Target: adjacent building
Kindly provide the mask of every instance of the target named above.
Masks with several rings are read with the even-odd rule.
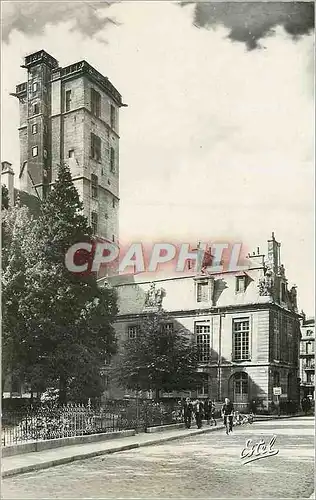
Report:
[[[302,320],[301,327],[300,359],[300,368],[301,390],[301,397],[308,396],[311,400],[315,400],[315,317],[306,318],[305,315]]]
[[[119,314],[115,325],[119,344],[128,338],[134,338],[137,334],[138,325],[148,312],[148,302],[152,303],[152,297],[160,297],[163,309],[169,313],[171,321],[168,327],[171,331],[178,324],[196,341],[199,349],[201,382],[193,396],[208,397],[220,401],[229,396],[241,410],[251,401],[256,400],[258,405],[266,409],[273,403],[277,403],[279,396],[273,393],[281,391],[281,398],[299,401],[299,370],[300,316],[297,309],[296,286],[289,288],[284,268],[280,260],[280,245],[273,236],[268,242],[268,255],[254,254],[249,257],[249,268],[242,272],[232,272],[210,273],[206,270],[203,274],[182,276],[146,281],[137,276],[131,276],[129,282],[121,283],[119,277],[111,279],[112,285],[116,287],[119,299]],[[129,394],[127,390],[116,387],[109,379],[106,396],[110,398],[120,398]],[[164,394],[168,397],[179,397],[179,394]]]
[[[95,236],[111,241],[118,242],[119,176],[119,111],[123,104],[121,95],[110,81],[85,61],[80,61],[65,67],[60,67],[58,61],[44,50],[40,50],[25,57],[23,67],[26,71],[26,81],[17,85],[14,95],[18,98],[20,107],[20,124],[19,128],[20,148],[20,160],[19,183],[22,191],[41,199],[45,197],[50,187],[55,181],[58,164],[65,163],[69,165],[74,183],[84,204],[84,211]]]

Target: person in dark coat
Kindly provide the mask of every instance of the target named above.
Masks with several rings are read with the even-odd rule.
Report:
[[[228,435],[228,433],[233,431],[233,423],[234,407],[229,398],[225,398],[225,402],[223,406],[221,411],[224,423],[225,428],[227,423],[227,419],[228,419],[229,425],[229,431],[226,427],[226,432]]]
[[[202,421],[204,410],[203,402],[197,399],[194,403],[193,405],[193,409],[195,416],[197,427],[200,428],[202,427]]]
[[[210,421],[214,422],[214,425],[218,425],[217,424],[215,417],[215,410],[216,412],[215,404],[213,401],[208,399],[208,400],[205,401],[204,406],[204,412],[205,418],[207,421],[208,426],[210,423]]]
[[[192,414],[193,410],[193,406],[191,401],[190,398],[186,398],[186,399],[184,403],[184,420],[186,428],[188,428],[188,430],[191,426]]]

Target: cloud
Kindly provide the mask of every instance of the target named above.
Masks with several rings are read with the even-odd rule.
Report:
[[[229,29],[229,38],[234,41],[245,43],[248,49],[250,50],[260,47],[259,41],[273,33],[276,27],[282,26],[286,32],[296,38],[301,35],[308,34],[314,27],[314,2],[213,2],[211,3],[195,3],[194,16],[194,25],[199,28],[211,28],[220,24]],[[193,2],[180,2],[183,7]]]
[[[19,141],[18,136],[19,112],[17,100],[9,96],[17,83],[24,81],[26,71],[19,67],[25,54],[44,48],[65,66],[83,58],[110,79],[120,92],[128,106],[120,111],[120,238],[125,241],[160,240],[182,240],[216,239],[242,241],[251,250],[259,246],[265,251],[266,241],[273,230],[282,245],[282,258],[289,280],[297,283],[302,307],[313,312],[313,286],[314,158],[314,113],[312,85],[313,35],[301,36],[296,42],[283,26],[276,26],[274,36],[267,36],[264,41],[267,50],[247,51],[244,43],[232,43],[228,36],[230,28],[220,25],[213,29],[196,29],[192,23],[196,5],[181,8],[172,1],[140,2],[131,1],[117,4],[102,14],[114,17],[122,23],[120,28],[109,24],[100,34],[111,42],[101,46],[97,36],[89,37],[78,31],[71,31],[73,23],[47,24],[45,30],[36,36],[16,31],[8,43],[2,46],[2,121],[2,157],[19,167]]]
[[[63,22],[73,21],[72,31],[79,32],[86,37],[91,38],[101,33],[108,24],[117,24],[115,18],[103,15],[112,6],[111,2],[89,2],[83,1],[69,1],[65,2],[7,2],[2,5],[2,38],[7,43],[11,34],[14,30],[32,36],[40,35],[48,24],[52,25],[56,25]]]

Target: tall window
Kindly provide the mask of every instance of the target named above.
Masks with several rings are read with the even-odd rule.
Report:
[[[96,116],[96,117],[100,117],[101,111],[101,95],[96,91],[92,88],[91,89],[91,110],[92,114]]]
[[[273,327],[273,359],[278,360],[280,360],[280,334],[279,321],[278,317],[276,317],[274,318]]]
[[[72,149],[68,151],[68,158],[73,158],[75,157],[75,153],[74,149]]]
[[[244,276],[237,276],[236,279],[236,292],[239,293],[245,292],[246,286],[246,277]]]
[[[275,373],[274,371],[273,378],[273,386],[276,387],[280,387],[280,373],[276,371]]]
[[[209,385],[208,374],[203,374],[205,373],[201,374],[199,384],[197,388],[197,392],[198,396],[203,396],[208,395],[209,391]]]
[[[249,319],[233,319],[233,356],[235,361],[250,360],[249,343]]]
[[[128,338],[131,340],[133,340],[137,338],[138,330],[139,332],[139,327],[136,325],[131,325],[133,326],[128,326]]]
[[[39,104],[37,103],[35,104],[33,104],[33,115],[39,114]]]
[[[70,110],[71,106],[71,90],[67,90],[65,94],[65,110],[68,111]]]
[[[197,302],[208,302],[209,300],[209,284],[206,280],[205,282],[197,282]]]
[[[115,172],[115,151],[113,147],[111,147],[110,150],[110,170],[111,172]]]
[[[314,341],[312,342],[313,341],[308,341],[306,344],[306,354],[313,354],[314,352]]]
[[[98,178],[95,174],[91,174],[91,186],[92,198],[98,198]]]
[[[37,124],[33,124],[32,127],[32,134],[34,135],[38,133],[38,126]]]
[[[100,137],[96,136],[95,134],[91,133],[91,157],[96,160],[99,161],[101,160],[101,141]]]
[[[38,88],[38,83],[36,82],[35,81],[32,85],[32,89],[33,93],[37,92]]]
[[[97,212],[92,212],[91,215],[91,225],[92,231],[94,235],[97,234],[98,230],[98,216]]]
[[[285,301],[286,299],[286,288],[285,283],[281,283],[281,301]]]
[[[116,128],[116,112],[115,105],[114,107],[111,103],[110,108],[110,120],[111,128],[114,129]]]
[[[208,324],[195,322],[195,332],[198,351],[198,358],[200,362],[208,362],[210,358],[210,325]]]
[[[37,157],[38,155],[38,146],[34,146],[33,148],[32,146],[32,157]]]

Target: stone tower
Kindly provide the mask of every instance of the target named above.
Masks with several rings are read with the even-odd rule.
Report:
[[[27,81],[18,85],[14,94],[19,100],[20,106],[20,172],[19,177],[21,189],[42,199],[55,181],[58,164],[65,163],[69,165],[74,183],[84,204],[84,212],[93,230],[94,235],[106,240],[117,242],[119,233],[118,224],[119,196],[119,109],[124,105],[120,94],[108,79],[96,70],[85,61],[75,63],[63,68],[59,66],[58,61],[43,50],[26,56],[23,68],[27,69]]]

